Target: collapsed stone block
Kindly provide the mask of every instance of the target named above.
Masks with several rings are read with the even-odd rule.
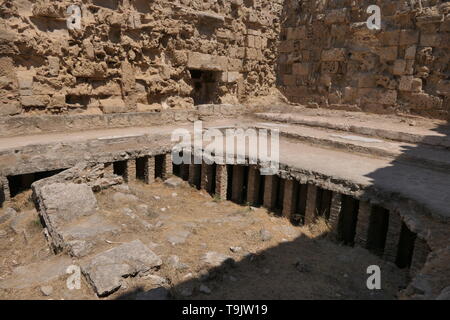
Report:
[[[46,185],[41,183],[35,183],[32,185],[33,195],[36,200],[40,214],[44,221],[48,231],[52,239],[52,242],[56,250],[60,250],[64,248],[65,244],[62,236],[60,232],[65,225],[82,217],[91,215],[95,213],[97,208],[97,201],[91,188],[86,184],[62,183],[55,183]]]
[[[93,286],[98,296],[105,296],[112,293],[121,287],[124,278],[130,276],[135,276],[143,273],[158,267],[162,264],[162,259],[152,251],[139,240],[135,240],[121,245],[101,253],[95,256],[81,266],[82,270],[88,281]]]

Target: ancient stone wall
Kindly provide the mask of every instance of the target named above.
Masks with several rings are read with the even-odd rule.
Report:
[[[449,1],[433,0],[286,0],[284,4],[282,29],[278,63],[278,86],[291,101],[316,106],[381,113],[405,112],[440,118],[449,118],[450,104],[450,51],[450,5]],[[381,30],[369,30],[366,22],[371,15],[367,10],[370,5],[378,5],[381,10]]]
[[[194,104],[213,103],[236,103],[256,95],[265,95],[275,84],[276,51],[278,44],[282,0],[70,0],[59,1],[39,0],[0,0],[0,116],[17,115],[80,113],[92,114],[151,111],[162,109],[192,109]],[[81,29],[69,29],[67,7],[75,5],[81,9]]]

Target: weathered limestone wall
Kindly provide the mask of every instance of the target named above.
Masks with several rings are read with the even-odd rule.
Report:
[[[283,93],[292,101],[316,106],[381,113],[405,112],[440,118],[449,118],[450,104],[450,51],[450,2],[438,0],[286,0],[284,4],[282,29],[278,63],[278,84]],[[366,23],[370,15],[366,10],[371,5],[378,5],[381,9],[381,30],[369,30]]]
[[[99,114],[152,111],[162,109],[191,109],[194,104],[196,80],[197,75],[192,75],[189,69],[208,71],[202,80],[208,82],[200,90],[207,90],[211,100],[207,103],[235,103],[256,95],[265,95],[275,84],[276,53],[280,25],[279,18],[282,8],[282,0],[176,0],[172,1],[156,0],[70,0],[59,1],[39,0],[0,0],[0,116],[17,115],[80,113]],[[81,8],[81,29],[68,30],[66,8],[74,4]]]

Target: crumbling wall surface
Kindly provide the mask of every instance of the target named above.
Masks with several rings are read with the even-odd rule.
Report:
[[[51,1],[47,0],[0,0],[0,116],[23,114],[28,115],[41,114],[82,113],[91,114],[156,111],[160,109],[192,109],[194,104],[193,95],[194,84],[190,70],[200,70],[208,72],[208,76],[214,78],[215,84],[210,103],[236,103],[256,95],[266,95],[275,85],[276,51],[280,25],[279,18],[282,8],[282,0],[76,0]],[[81,9],[81,28],[77,28],[76,10],[68,13],[67,9],[74,4]]]
[[[278,84],[284,94],[293,102],[331,108],[380,113],[411,113],[445,119],[449,119],[450,103],[450,51],[450,2],[442,0],[357,0],[285,0],[282,18],[283,22],[279,49],[278,70]],[[378,5],[381,10],[381,30],[370,30],[366,22],[372,14],[366,11],[372,5]]]

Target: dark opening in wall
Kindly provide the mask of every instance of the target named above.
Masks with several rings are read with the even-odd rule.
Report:
[[[416,234],[409,230],[409,229],[403,221],[402,224],[399,242],[397,255],[396,264],[399,268],[407,268],[411,266],[412,259],[414,250],[414,246],[416,239]]]
[[[3,186],[0,186],[0,208],[2,208],[4,203],[6,200],[6,196],[5,191]]]
[[[232,197],[232,190],[233,172],[233,165],[227,165],[227,200],[230,200]]]
[[[260,175],[258,195],[257,200],[257,204],[256,202],[255,206],[262,206],[264,201],[264,197],[265,179],[266,175]]]
[[[202,168],[202,165],[200,164],[194,164],[189,167],[189,170],[194,170],[194,172],[189,174],[192,175],[192,182],[195,187],[199,190],[201,189]]]
[[[146,173],[145,166],[147,165],[147,161],[149,161],[145,158],[137,158],[136,161],[136,177],[138,180],[145,181],[145,171]]]
[[[307,185],[305,184],[300,184],[298,190],[297,204],[296,207],[297,208],[296,213],[293,217],[293,221],[294,225],[303,225],[305,222],[305,217],[307,202]]]
[[[126,173],[127,165],[127,161],[118,161],[113,163],[113,168],[114,174],[124,177]]]
[[[66,95],[66,102],[67,104],[76,105],[76,104],[84,106],[88,105],[90,102],[90,97],[85,95]]]
[[[381,256],[383,254],[385,246],[388,229],[389,217],[389,210],[375,205],[373,206],[371,211],[367,241],[367,249],[376,254]]]
[[[194,100],[195,105],[206,104],[212,104],[216,102],[217,98],[218,79],[219,75],[218,72],[202,70],[189,70],[190,72],[193,86],[192,97]]]
[[[342,204],[339,222],[338,229],[338,239],[346,245],[354,245],[354,240],[356,232],[356,228],[358,212],[359,208],[359,201],[351,197],[352,196],[342,195]]]
[[[41,172],[27,174],[21,175],[11,176],[7,177],[10,191],[11,197],[13,197],[22,192],[30,189],[32,184],[36,181],[50,177],[59,173],[67,169],[59,169],[61,170],[56,170]]]
[[[277,191],[276,189],[277,195],[275,205],[275,210],[278,215],[281,215],[283,208],[285,183],[285,179],[279,178],[278,177]]]

